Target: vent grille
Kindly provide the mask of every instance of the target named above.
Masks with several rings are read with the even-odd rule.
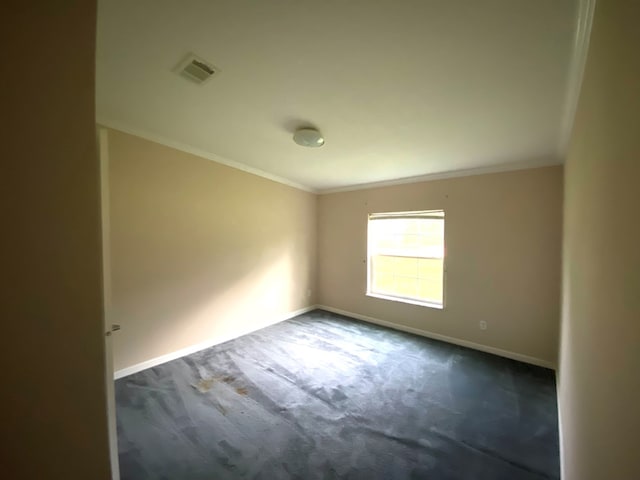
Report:
[[[191,54],[177,66],[175,70],[179,75],[197,84],[202,84],[206,82],[219,72],[217,68],[208,62],[192,54]]]

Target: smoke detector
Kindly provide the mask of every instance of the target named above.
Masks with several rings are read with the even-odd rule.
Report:
[[[294,141],[299,145],[307,147],[319,147],[323,146],[325,142],[324,138],[321,133],[317,130],[313,128],[301,128],[296,130],[293,137]]]
[[[180,62],[174,70],[177,73],[181,76],[197,84],[203,84],[209,80],[215,75],[219,73],[219,69],[205,60],[193,54],[189,54],[184,60]]]

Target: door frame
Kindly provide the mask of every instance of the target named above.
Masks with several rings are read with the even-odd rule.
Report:
[[[102,249],[103,291],[103,327],[105,346],[105,375],[107,402],[107,413],[111,475],[112,480],[120,480],[117,435],[115,392],[113,358],[112,346],[113,320],[112,316],[110,234],[109,158],[108,141],[108,130],[103,127],[98,127],[97,134],[100,169]]]

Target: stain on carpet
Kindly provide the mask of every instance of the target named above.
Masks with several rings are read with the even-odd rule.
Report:
[[[213,386],[215,382],[215,378],[205,378],[207,379],[202,379],[198,382],[194,384],[192,384],[192,387],[199,391],[201,393],[206,393],[210,391]]]
[[[357,321],[323,311],[314,311],[231,341],[116,381],[118,441],[121,480],[239,480],[328,480],[411,480],[420,478],[456,480],[559,480],[559,467],[556,392],[553,371]]]

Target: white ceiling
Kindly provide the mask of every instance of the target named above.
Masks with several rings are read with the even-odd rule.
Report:
[[[579,0],[271,0],[99,0],[97,70],[97,116],[100,123],[134,133],[280,180],[320,191],[360,184],[444,173],[525,167],[561,162],[576,83],[570,74],[576,63],[574,43],[578,26]],[[219,67],[222,73],[200,87],[171,71],[191,51]],[[296,127],[314,125],[327,137],[325,147],[313,149],[300,147],[291,140]]]

